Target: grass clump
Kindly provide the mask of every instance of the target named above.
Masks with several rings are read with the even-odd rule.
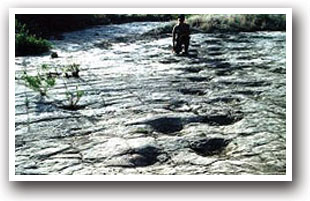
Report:
[[[26,26],[27,25],[19,23],[16,19],[15,26],[15,55],[17,56],[38,55],[49,51],[51,47],[51,43],[48,41],[44,39],[40,38],[38,38],[34,35],[30,34],[28,30],[27,31]]]

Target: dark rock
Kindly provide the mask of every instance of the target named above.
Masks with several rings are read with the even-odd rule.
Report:
[[[51,58],[58,58],[58,56],[57,52],[52,52],[51,54]]]

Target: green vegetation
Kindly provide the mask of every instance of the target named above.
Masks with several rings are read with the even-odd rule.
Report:
[[[63,77],[67,78],[72,77],[78,77],[79,68],[79,64],[74,63],[61,68],[61,73],[57,72],[57,69],[55,68],[55,72],[52,72],[50,66],[46,64],[42,64],[40,68],[37,69],[36,75],[28,75],[25,70],[24,73],[21,77],[21,80],[24,81],[25,85],[29,88],[38,93],[43,97],[47,96],[48,89],[49,90],[55,86],[57,78],[62,78],[64,84],[66,89],[65,96],[66,94],[66,101],[62,102],[61,108],[72,110],[76,110],[84,107],[77,105],[84,94],[84,91],[78,89],[78,86],[75,87],[75,90],[70,90],[67,84],[67,80]],[[29,103],[28,97],[26,97],[25,103],[27,107]],[[69,77],[68,77],[68,73],[71,73]],[[58,102],[60,101],[55,101]]]
[[[63,69],[63,73],[64,72],[66,77],[68,78],[70,77],[74,77],[78,78],[79,77],[80,67],[79,69],[80,65],[75,63],[74,63],[72,64],[71,64],[67,66],[66,65]]]
[[[211,33],[243,32],[266,31],[286,31],[286,16],[278,14],[240,14],[236,15],[212,14],[206,15],[187,15],[186,22],[191,25],[192,33],[198,32]],[[144,34],[145,38],[147,36],[155,37],[153,36],[167,36],[167,34],[171,34],[173,27],[176,23],[176,20],[163,26],[150,31]]]
[[[21,78],[24,81],[26,86],[35,91],[40,93],[41,96],[47,96],[47,91],[55,85],[56,81],[57,80],[53,77],[49,76],[49,74],[41,74],[40,70],[38,70],[37,75],[28,75],[25,70],[24,73]],[[41,68],[44,71],[48,69],[48,66],[46,65],[42,65]]]
[[[51,44],[47,40],[40,38],[38,38],[34,35],[30,34],[25,24],[23,24],[19,23],[16,19],[15,24],[15,54],[16,56],[37,55],[46,52],[51,48]]]
[[[63,106],[63,108],[74,110],[79,108],[78,105],[77,105],[81,98],[84,94],[84,91],[83,90],[79,90],[78,87],[77,85],[74,91],[70,91],[67,87],[66,96],[68,104],[68,105]]]
[[[191,26],[200,30],[204,32],[242,32],[263,31],[286,31],[286,16],[279,14],[239,14],[231,15],[233,14],[227,15],[213,15],[207,14],[209,15],[193,15],[188,18],[187,21]]]

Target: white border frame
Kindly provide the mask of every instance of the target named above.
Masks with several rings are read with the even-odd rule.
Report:
[[[9,181],[292,181],[292,9],[290,8],[10,8],[9,13]],[[15,35],[15,14],[179,14],[177,13],[200,14],[286,14],[286,175],[115,175],[111,176],[103,175],[15,175]]]

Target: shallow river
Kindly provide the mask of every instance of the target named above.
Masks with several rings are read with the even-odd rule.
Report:
[[[77,174],[81,175],[108,174],[203,174],[207,175],[230,174],[286,174],[286,83],[285,32],[264,32],[229,34],[191,34],[190,56],[176,56],[171,53],[171,36],[139,37],[143,33],[162,25],[158,23],[132,23],[130,24],[102,26],[80,31],[65,33],[63,40],[51,40],[59,57],[53,59],[49,56],[16,57],[15,116],[15,166],[16,174]],[[55,87],[48,92],[48,97],[43,98],[37,93],[26,87],[20,78],[25,69],[29,75],[35,72],[43,64],[50,64],[52,72],[58,72],[64,66],[74,63],[80,64],[80,78],[59,76]],[[85,92],[78,104],[79,108],[73,111],[62,106],[66,104],[66,91],[72,91],[77,87]]]

